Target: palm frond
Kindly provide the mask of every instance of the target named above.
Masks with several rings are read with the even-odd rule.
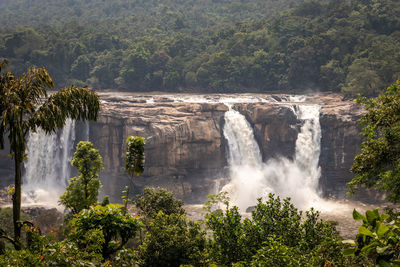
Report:
[[[56,129],[63,127],[66,118],[70,118],[76,120],[96,120],[99,110],[100,110],[99,97],[95,92],[90,90],[87,88],[79,88],[75,86],[71,86],[71,87],[63,89],[48,98],[48,100],[40,106],[32,117],[27,122],[31,130],[36,130],[36,127],[41,127],[45,132],[50,133],[56,131]]]

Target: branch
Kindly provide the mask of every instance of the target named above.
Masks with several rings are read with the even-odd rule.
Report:
[[[12,237],[8,236],[4,230],[2,229],[0,229],[0,239],[5,239],[12,243],[14,247],[18,244],[17,243]]]

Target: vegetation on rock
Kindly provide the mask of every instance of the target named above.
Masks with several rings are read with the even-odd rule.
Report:
[[[71,163],[72,166],[76,167],[80,175],[76,177],[71,178],[65,192],[60,197],[59,203],[63,205],[73,213],[78,213],[84,209],[88,209],[91,205],[95,205],[97,203],[97,199],[101,185],[99,177],[99,172],[104,169],[103,160],[98,150],[94,148],[92,143],[88,141],[86,142],[81,141],[78,144]]]

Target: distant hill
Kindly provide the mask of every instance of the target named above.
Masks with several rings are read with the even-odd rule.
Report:
[[[135,26],[135,31],[148,32],[153,28],[168,32],[174,32],[182,30],[194,30],[217,25],[221,23],[230,24],[252,19],[258,19],[277,14],[283,10],[291,8],[305,0],[115,0],[111,1],[101,0],[1,0],[0,5],[0,24],[7,28],[20,25],[31,26],[49,25],[62,26],[66,23],[73,21],[81,23],[113,23],[112,27],[119,23]]]
[[[10,69],[18,73],[25,71],[29,66],[46,66],[60,87],[73,83],[80,86],[87,85],[97,88],[134,91],[209,92],[301,92],[313,90],[343,92],[349,95],[360,93],[369,96],[376,95],[384,88],[400,77],[400,0],[334,0],[328,1],[262,0],[130,0],[107,1],[103,0],[2,0],[0,4],[0,56],[10,60]]]

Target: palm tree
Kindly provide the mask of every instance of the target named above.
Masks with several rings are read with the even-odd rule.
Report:
[[[98,95],[94,92],[86,88],[80,88],[73,86],[61,90],[49,96],[46,91],[54,87],[54,82],[45,68],[32,68],[27,72],[18,77],[10,72],[5,73],[4,70],[8,62],[4,60],[0,65],[0,149],[4,149],[4,139],[7,134],[10,144],[10,153],[14,159],[15,167],[15,178],[14,191],[12,196],[13,204],[13,216],[14,234],[13,243],[16,249],[21,249],[21,242],[20,242],[22,223],[20,221],[21,199],[21,175],[22,161],[27,158],[25,154],[27,134],[31,131],[35,131],[39,127],[43,129],[47,134],[54,132],[59,128],[63,127],[66,119],[69,118],[76,120],[96,120],[100,108]]]

